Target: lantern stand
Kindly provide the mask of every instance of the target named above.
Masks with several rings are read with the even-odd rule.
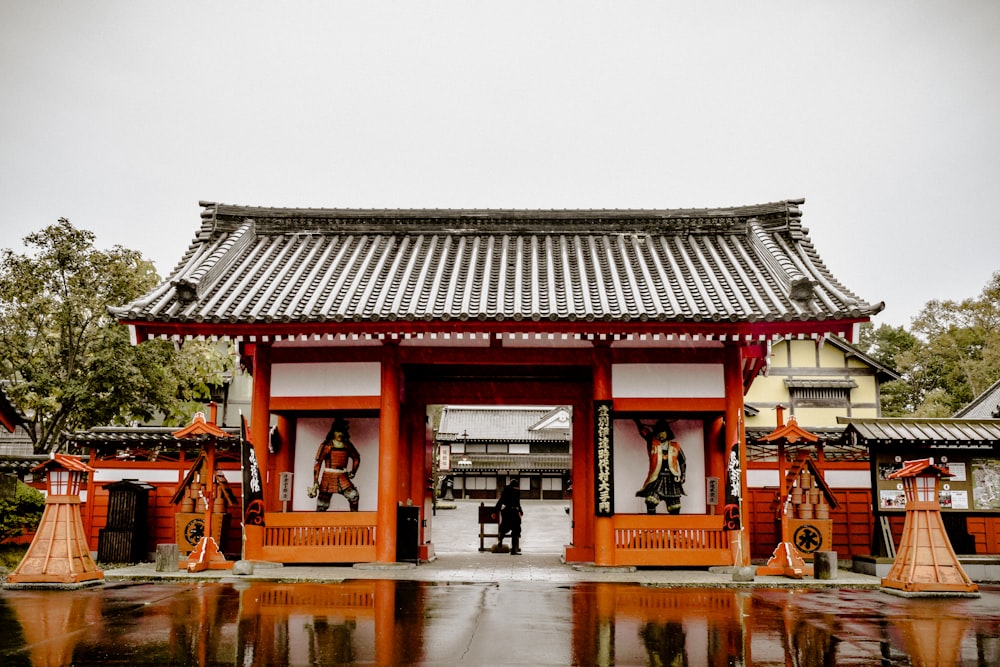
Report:
[[[902,538],[890,571],[881,583],[885,592],[903,596],[934,596],[979,597],[978,587],[966,574],[951,545],[942,521],[938,491],[940,478],[952,476],[948,469],[934,465],[933,458],[904,461],[902,468],[888,475],[887,479],[901,479],[907,504]]]
[[[45,470],[47,475],[47,492],[46,503],[42,518],[26,554],[15,570],[7,578],[5,587],[47,587],[57,584],[59,588],[74,587],[99,583],[104,577],[91,556],[84,531],[80,509],[81,500],[79,494],[82,475],[96,470],[82,462],[79,456],[52,454],[51,459],[33,468],[32,472]]]
[[[226,560],[213,536],[213,524],[214,502],[219,486],[216,480],[216,446],[219,439],[232,439],[237,438],[220,429],[214,422],[216,405],[211,403],[213,420],[206,421],[204,414],[200,412],[195,414],[190,425],[173,433],[174,438],[203,441],[202,453],[194,466],[203,466],[202,495],[205,505],[203,534],[194,549],[181,564],[190,572],[198,572],[210,569],[230,569],[234,564]]]
[[[818,537],[824,532],[831,532],[829,527],[824,531],[820,525],[829,525],[828,512],[830,507],[837,508],[837,503],[818,470],[807,452],[801,453],[786,471],[785,446],[801,442],[815,444],[819,442],[819,437],[798,425],[795,416],[790,416],[786,424],[783,420],[784,406],[777,405],[777,429],[760,439],[766,442],[776,442],[778,449],[778,468],[780,487],[775,509],[778,514],[780,523],[780,541],[766,564],[757,568],[756,575],[774,575],[800,579],[805,575],[813,575],[813,566],[807,563],[793,541],[789,509],[801,510],[803,506],[814,507],[812,502],[801,503],[803,493],[814,493],[818,501],[821,494],[826,503],[821,506],[826,516],[807,516],[803,513],[797,517],[798,529],[809,528],[809,534]]]

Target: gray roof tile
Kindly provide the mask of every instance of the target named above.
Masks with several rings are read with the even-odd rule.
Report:
[[[869,442],[905,444],[952,444],[968,446],[995,447],[1000,444],[1000,420],[971,419],[872,418],[868,419],[838,417],[838,422],[847,424],[844,437],[851,438],[854,433],[861,439]]]
[[[996,419],[1000,418],[1000,380],[998,380],[970,403],[954,414],[955,418],[982,419]]]
[[[866,320],[883,308],[866,302],[840,284],[823,264],[801,225],[800,200],[726,209],[668,210],[375,210],[257,208],[205,203],[202,227],[172,275],[146,296],[111,311],[126,322],[180,325],[249,325],[395,321],[414,322],[470,321],[637,322],[713,323]]]
[[[443,412],[437,434],[437,439],[442,442],[512,442],[525,443],[541,441],[569,441],[568,430],[537,430],[532,428],[543,418],[552,412],[552,408],[546,407],[535,408],[500,406],[446,406]]]

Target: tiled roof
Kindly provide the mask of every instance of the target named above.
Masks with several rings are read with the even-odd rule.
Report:
[[[957,418],[978,419],[1000,419],[1000,379],[970,403],[953,415]]]
[[[175,435],[179,428],[163,427],[94,427],[85,431],[79,431],[64,434],[71,448],[119,448],[125,446],[151,447],[158,446],[170,446],[175,447],[188,446],[192,443],[189,439],[179,438]],[[239,437],[239,427],[223,427],[221,430],[233,438]],[[199,435],[194,441],[199,442],[208,438]],[[226,444],[225,440],[220,444]]]
[[[510,442],[565,441],[569,440],[565,432],[532,429],[541,419],[552,412],[552,408],[547,407],[531,408],[500,406],[495,407],[485,406],[470,407],[458,406],[447,406],[443,412],[437,435],[439,441],[450,442]]]
[[[826,269],[802,225],[799,199],[768,204],[722,209],[648,210],[379,210],[263,208],[203,203],[202,224],[193,242],[169,278],[142,298],[111,311],[149,334],[215,329],[230,335],[229,326],[314,333],[345,323],[392,323],[402,331],[411,323],[473,322],[483,326],[498,322],[613,323],[619,327],[645,322],[686,324],[690,330],[710,330],[714,324],[820,322],[837,334],[836,320],[864,321],[881,310],[848,290]]]
[[[14,474],[20,477],[42,463],[51,458],[46,455],[24,455],[20,456],[10,455],[0,455],[0,473]]]
[[[870,444],[910,444],[919,445],[995,447],[1000,446],[1000,420],[964,419],[875,418],[864,419],[839,417],[838,421],[846,424],[845,437],[848,441],[862,440]]]
[[[879,382],[898,380],[902,377],[893,369],[883,365],[872,357],[861,351],[857,346],[838,336],[831,336],[827,338],[828,343],[838,348],[849,356],[855,357],[875,370]]]
[[[852,444],[843,439],[844,427],[818,426],[808,426],[808,431],[817,436],[822,444],[824,460],[834,462],[867,462],[869,458],[868,446]],[[747,449],[747,457],[749,461],[777,460],[778,444],[762,439],[775,429],[768,427],[746,427]],[[786,460],[793,461],[800,451],[814,451],[817,445],[808,441],[784,445]]]
[[[23,428],[18,428],[13,432],[9,432],[4,429],[0,429],[0,455],[16,456],[31,455],[34,453],[34,447],[29,433]]]
[[[562,472],[571,468],[570,454],[479,454],[474,453],[454,455],[452,459],[450,474],[465,472],[475,472],[505,470],[531,471],[538,472],[546,471],[553,472]],[[462,464],[461,461],[468,461],[468,464]]]
[[[790,389],[850,389],[857,388],[857,384],[854,380],[850,379],[818,378],[789,378],[784,380],[785,386]]]

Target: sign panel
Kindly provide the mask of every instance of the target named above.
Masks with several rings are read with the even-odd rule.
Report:
[[[706,504],[713,507],[719,503],[719,477],[706,477]]]
[[[279,475],[279,501],[288,501],[292,499],[292,487],[293,473],[289,472],[281,472]]]
[[[935,464],[948,468],[953,476],[940,479],[939,504],[942,511],[973,512],[980,513],[1000,511],[1000,460],[979,448],[957,447],[935,447],[932,452]],[[879,511],[905,511],[906,501],[902,483],[899,479],[889,479],[890,474],[902,468],[904,461],[924,457],[920,452],[892,450],[872,453],[876,482],[876,494]]]
[[[613,450],[612,401],[595,401],[594,405],[595,485],[595,516],[609,517],[614,515],[614,499],[612,454]]]
[[[444,472],[451,471],[451,465],[450,461],[451,451],[451,445],[443,444],[439,445],[438,466],[438,470]]]

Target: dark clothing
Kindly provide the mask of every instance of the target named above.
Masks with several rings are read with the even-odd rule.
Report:
[[[502,544],[504,538],[507,534],[511,535],[513,545],[512,552],[519,552],[519,540],[521,533],[521,522],[522,510],[520,502],[520,492],[518,487],[509,483],[503,490],[496,506],[500,513],[499,542]]]

